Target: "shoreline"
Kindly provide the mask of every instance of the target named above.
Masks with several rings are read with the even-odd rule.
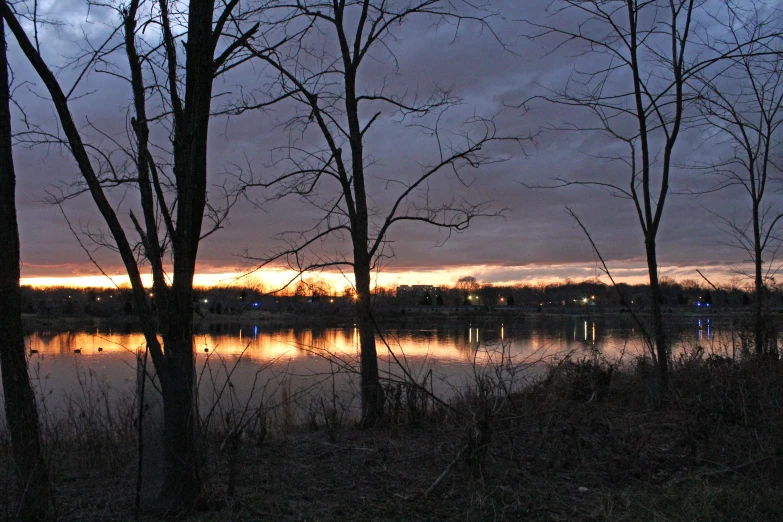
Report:
[[[378,325],[390,327],[411,327],[469,324],[477,322],[526,322],[544,319],[557,319],[589,317],[599,319],[625,319],[633,322],[633,315],[625,308],[605,308],[599,309],[577,308],[538,310],[534,308],[478,308],[472,309],[465,307],[385,307],[377,310]],[[343,307],[339,309],[327,309],[280,311],[252,311],[236,314],[194,314],[194,330],[199,333],[225,329],[229,330],[257,326],[265,329],[284,328],[336,328],[353,326],[354,320],[353,311]],[[80,316],[50,316],[35,314],[22,314],[25,335],[37,332],[59,333],[96,330],[110,330],[132,333],[141,331],[139,319],[134,315],[115,315],[108,317]],[[664,311],[664,319],[695,319],[707,317],[718,320],[749,319],[752,311],[745,307],[704,310],[695,310],[690,307],[667,307]],[[770,311],[771,318],[783,323],[783,308],[777,308]],[[649,311],[634,310],[635,315],[641,319],[649,318]]]

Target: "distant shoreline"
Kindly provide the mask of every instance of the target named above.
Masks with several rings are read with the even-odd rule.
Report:
[[[397,325],[416,326],[450,323],[467,323],[494,320],[500,321],[531,320],[547,317],[555,318],[578,317],[626,318],[632,321],[632,314],[625,308],[547,308],[540,310],[529,307],[472,308],[468,307],[382,307],[377,310],[378,322],[383,325],[393,326]],[[204,333],[209,331],[257,326],[265,328],[310,327],[338,327],[353,325],[353,311],[344,307],[328,309],[320,308],[311,310],[303,309],[288,311],[251,311],[235,314],[220,314],[193,315],[197,333]],[[117,315],[109,317],[96,317],[83,315],[55,317],[37,314],[22,314],[26,334],[43,331],[57,333],[72,331],[109,330],[131,333],[140,331],[139,319],[134,315]],[[664,307],[664,318],[689,318],[712,317],[718,319],[738,319],[751,316],[750,307],[738,307],[707,309],[696,309],[692,307]],[[783,308],[777,308],[770,311],[776,319],[783,319]],[[637,317],[649,317],[649,310],[633,310]]]

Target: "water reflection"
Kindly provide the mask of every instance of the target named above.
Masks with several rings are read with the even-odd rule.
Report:
[[[697,339],[702,342],[703,335],[706,331],[706,339],[709,340],[711,339],[711,328],[710,319],[709,318],[705,319],[698,319]]]
[[[624,318],[533,317],[515,322],[488,323],[409,329],[400,327],[387,329],[378,341],[379,366],[387,373],[399,374],[389,350],[415,372],[432,371],[437,382],[448,383],[471,375],[472,365],[488,362],[486,348],[502,346],[504,355],[512,364],[540,360],[566,353],[584,356],[602,353],[609,357],[632,356],[643,353],[643,343],[632,322]],[[301,328],[265,329],[259,325],[201,333],[194,337],[197,371],[207,380],[201,384],[207,387],[217,380],[228,378],[226,369],[237,365],[231,378],[233,384],[246,391],[254,383],[294,376],[298,379],[328,378],[336,367],[344,368],[357,365],[359,355],[359,331],[354,325],[342,328]],[[31,373],[40,389],[47,389],[53,396],[70,393],[79,387],[78,372],[92,372],[117,390],[131,387],[135,381],[136,353],[145,347],[142,334],[94,331],[63,333],[40,332],[27,337],[27,344],[32,354],[30,360]],[[684,347],[715,338],[710,318],[694,318],[671,326],[669,333],[672,346]]]

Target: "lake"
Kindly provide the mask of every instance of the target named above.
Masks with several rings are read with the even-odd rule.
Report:
[[[383,375],[402,379],[405,373],[391,355],[384,342],[410,375],[440,397],[452,396],[473,382],[473,372],[500,365],[513,370],[517,382],[541,375],[544,363],[569,355],[578,358],[606,357],[610,360],[629,359],[643,353],[644,343],[634,323],[627,317],[529,316],[514,322],[437,326],[426,328],[389,327],[378,341],[380,367]],[[358,332],[355,327],[266,329],[260,325],[229,329],[212,326],[194,337],[201,407],[208,407],[218,396],[239,405],[252,396],[255,401],[273,401],[282,392],[297,396],[302,408],[309,401],[316,401],[325,387],[338,393],[346,402],[346,408],[356,407],[358,376],[348,370],[358,364]],[[145,343],[142,334],[96,330],[88,332],[36,333],[26,338],[30,354],[30,371],[35,386],[51,411],[57,412],[74,401],[88,401],[96,391],[117,397],[132,394],[136,381],[137,354],[143,353]],[[700,344],[708,350],[731,354],[740,341],[732,320],[706,317],[668,318],[670,340],[676,354]]]

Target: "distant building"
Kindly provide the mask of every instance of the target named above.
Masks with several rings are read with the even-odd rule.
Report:
[[[440,287],[436,286],[428,285],[401,285],[397,287],[397,298],[412,295],[423,295],[424,293],[428,293],[433,294],[440,291]]]
[[[435,305],[438,295],[441,291],[440,287],[431,285],[401,285],[397,287],[396,294],[397,299],[400,304],[411,305]]]

